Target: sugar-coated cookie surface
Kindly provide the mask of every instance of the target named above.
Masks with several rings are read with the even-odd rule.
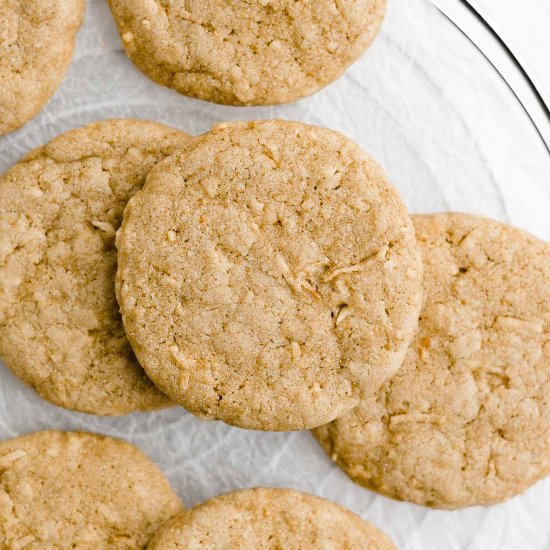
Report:
[[[175,550],[179,549],[224,550],[230,549],[239,550],[330,550],[395,550],[395,546],[386,535],[348,510],[330,501],[311,495],[288,489],[258,488],[235,491],[222,495],[177,516],[166,524],[153,538],[148,546],[148,550]]]
[[[115,295],[114,280],[116,269],[115,233],[120,223],[126,202],[143,184],[148,171],[159,161],[187,142],[186,134],[156,123],[123,119],[105,121],[65,133],[27,156],[0,178],[0,356],[11,369],[43,397],[60,406],[94,414],[113,415],[168,406],[170,401],[156,389],[140,367],[125,336]]]
[[[84,433],[45,431],[0,442],[0,547],[8,549],[32,548],[71,549],[78,548],[104,550],[112,549],[145,548],[154,532],[163,524],[182,510],[181,503],[158,468],[137,448],[120,440]]]
[[[1,0],[0,5],[0,136],[10,132],[22,126],[40,111],[59,86],[71,60],[74,48],[76,34],[83,17],[85,4],[85,0]]]
[[[219,103],[237,105],[264,105],[290,102],[313,93],[336,79],[373,41],[381,25],[386,9],[386,0],[349,0],[335,2],[331,0],[231,0],[203,0],[199,2],[180,0],[109,0],[125,49],[136,65],[155,81],[190,96]]]
[[[388,496],[434,507],[455,508],[496,503],[523,491],[550,471],[550,245],[514,228],[484,218],[463,214],[439,214],[413,217],[424,260],[424,303],[416,338],[399,373],[375,395],[349,414],[314,432],[320,443],[353,480]]]
[[[196,415],[250,429],[291,430],[317,426],[353,408],[365,392],[376,389],[398,370],[415,329],[421,300],[421,263],[412,223],[399,196],[372,158],[345,136],[326,129],[283,121],[222,124],[198,138],[151,171],[144,189],[130,200],[118,238],[119,264],[117,290],[126,331],[141,364],[160,389]]]

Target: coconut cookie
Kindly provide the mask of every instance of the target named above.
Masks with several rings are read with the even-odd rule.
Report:
[[[258,1],[240,0],[204,0],[198,3],[181,0],[109,0],[126,51],[135,64],[153,80],[189,96],[228,105],[265,105],[291,102],[317,91],[336,79],[370,46],[379,30],[386,10],[386,0],[354,0],[343,2],[328,0],[262,0]]]
[[[378,392],[349,414],[315,431],[316,436],[326,450],[353,480],[388,496],[434,507],[453,508],[497,503],[519,493],[550,472],[550,250],[550,246],[519,230],[487,219],[464,214],[439,214],[413,217],[424,260],[424,303],[417,336],[399,373]]]
[[[127,120],[109,120],[65,133],[29,155],[0,178],[0,355],[8,367],[46,399],[62,407],[100,415],[115,415],[167,406],[169,402],[148,379],[138,363],[125,336],[115,296],[114,279],[116,268],[115,232],[120,224],[127,201],[142,185],[148,172],[154,164],[187,142],[188,135],[156,123]]]
[[[46,431],[0,442],[0,547],[12,549],[27,548],[53,548],[57,549],[90,548],[101,550],[113,549],[144,548],[155,531],[168,520],[182,510],[181,503],[158,468],[138,449],[123,441],[91,434]]]
[[[373,159],[343,135],[326,129],[282,121],[223,124],[196,139],[150,172],[146,187],[129,202],[117,242],[119,253],[117,290],[126,331],[141,364],[160,389],[197,416],[221,420],[243,428],[269,430],[294,430],[321,425],[353,408],[367,391],[375,390],[398,370],[415,329],[420,305],[421,265],[412,223],[399,196]]]
[[[219,496],[177,516],[160,529],[148,546],[149,550],[203,549],[212,550],[238,549],[243,550],[275,550],[283,548],[287,550],[327,549],[336,550],[396,550],[386,535],[351,512],[333,502],[311,495],[288,489],[257,488],[237,491]]]
[[[71,60],[75,44],[76,34],[83,18],[85,4],[84,0],[1,0],[0,5],[0,135],[6,134],[24,125],[40,111],[58,88]]]

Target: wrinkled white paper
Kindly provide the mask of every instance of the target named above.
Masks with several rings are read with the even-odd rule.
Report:
[[[87,0],[87,13],[72,66],[61,88],[43,112],[23,129],[0,139],[0,172],[5,170],[26,152],[64,131],[102,118],[127,116],[154,119],[194,133],[204,132],[217,121],[276,117],[299,120],[340,130],[361,144],[381,162],[412,211],[460,210],[484,214],[516,225],[550,240],[550,157],[523,109],[489,63],[427,0],[393,0],[382,33],[372,48],[339,81],[312,97],[295,104],[271,108],[231,108],[193,100],[157,86],[136,69],[122,51],[121,44],[105,0]],[[142,448],[163,470],[188,506],[231,489],[255,486],[286,486],[314,493],[341,503],[386,531],[402,550],[542,550],[550,547],[550,479],[540,482],[527,493],[504,504],[487,509],[476,508],[453,512],[434,511],[387,499],[353,484],[325,455],[309,433],[261,433],[235,429],[218,422],[204,423],[178,407],[161,412],[110,419],[69,412],[46,403],[0,364],[0,440],[47,428],[93,431],[127,439]]]

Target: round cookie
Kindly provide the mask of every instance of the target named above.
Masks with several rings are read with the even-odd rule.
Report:
[[[127,335],[142,366],[162,391],[196,415],[250,429],[297,430],[320,425],[352,409],[366,392],[378,388],[401,364],[416,327],[421,298],[421,261],[411,221],[396,190],[389,184],[379,166],[362,149],[341,134],[321,128],[283,121],[220,124],[150,171],[146,187],[129,202],[117,240],[118,253],[117,292]]]
[[[413,216],[424,261],[424,302],[417,335],[398,374],[377,393],[349,414],[313,432],[323,447],[354,481],[391,497],[440,508],[456,508],[497,503],[523,491],[550,471],[550,246],[519,230],[484,218],[463,214],[450,214]]]
[[[291,102],[316,92],[336,79],[369,47],[379,30],[386,11],[386,0],[354,0],[343,2],[328,0],[263,0],[251,2],[247,0],[204,0],[200,2],[187,2],[183,0],[109,0],[126,51],[135,64],[154,81],[189,96],[228,105],[265,105]]]
[[[114,279],[116,268],[115,232],[120,224],[127,201],[142,185],[152,166],[188,141],[186,134],[156,123],[133,120],[109,120],[65,133],[30,154],[0,178],[0,355],[11,370],[46,399],[62,407],[100,415],[116,415],[168,406],[170,402],[149,380],[139,365],[125,336],[115,296]]]
[[[15,130],[25,124],[41,110],[59,86],[70,63],[75,45],[75,38],[83,17],[85,4],[84,0],[1,0],[0,5],[0,136]]]
[[[0,442],[0,547],[5,548],[54,548],[59,549],[86,548],[102,550],[113,549],[144,548],[155,531],[168,520],[182,510],[182,504],[159,469],[137,448],[123,441],[86,433],[44,431]]]
[[[396,550],[389,538],[380,531],[343,507],[324,499],[290,489],[257,488],[237,491],[221,495],[175,517],[157,532],[148,546],[148,550],[173,550],[180,549],[223,550],[227,549],[252,550],[275,550],[283,548],[287,550],[329,549],[334,550]]]

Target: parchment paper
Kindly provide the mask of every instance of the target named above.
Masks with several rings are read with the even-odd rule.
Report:
[[[71,128],[107,117],[124,116],[154,119],[194,133],[205,131],[216,121],[278,117],[299,120],[340,130],[364,146],[380,161],[412,211],[460,210],[484,214],[516,225],[550,240],[550,158],[524,111],[490,64],[427,0],[391,0],[389,14],[378,41],[339,81],[312,97],[295,104],[273,108],[229,108],[189,99],[154,84],[127,60],[105,0],[88,0],[85,24],[81,30],[73,63],[64,83],[44,112],[19,132],[0,139],[0,171],[4,171],[30,149]],[[178,407],[154,414],[136,414],[117,419],[101,418],[66,411],[44,402],[0,364],[0,439],[48,428],[87,430],[124,438],[141,447],[163,470],[188,507],[234,488],[257,486],[285,486],[311,492],[343,504],[386,531],[402,550],[539,550],[550,548],[550,478],[537,484],[524,495],[488,509],[474,508],[456,512],[431,511],[414,505],[395,502],[356,486],[328,459],[308,432],[275,434],[243,431],[217,422],[202,422]]]

